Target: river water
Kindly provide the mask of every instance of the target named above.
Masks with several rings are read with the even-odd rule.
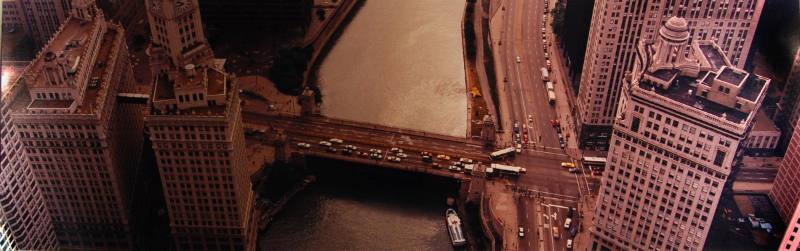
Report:
[[[321,109],[322,114],[330,117],[411,129],[465,138],[467,125],[467,106],[461,28],[461,22],[466,0],[365,0],[364,5],[346,28],[320,67],[318,79],[323,97]]]
[[[449,179],[358,165],[336,161],[311,159],[309,164],[317,175],[317,181],[291,200],[261,236],[259,242],[260,250],[452,250],[445,225],[444,214],[446,207],[446,197],[457,195],[457,183]]]

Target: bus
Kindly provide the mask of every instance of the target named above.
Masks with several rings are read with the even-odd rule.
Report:
[[[606,162],[606,158],[604,157],[582,157],[582,162],[584,166],[588,166],[591,170],[602,170],[605,168]]]
[[[487,173],[492,173],[505,174],[518,175],[522,173],[526,173],[526,169],[521,167],[498,164],[496,164],[492,163],[490,169],[487,169]]]
[[[513,155],[515,152],[515,147],[509,147],[490,153],[490,158],[493,160],[495,160],[503,158],[509,155]]]
[[[546,82],[547,81],[549,81],[549,74],[547,69],[543,67],[541,69],[542,76],[542,80]]]

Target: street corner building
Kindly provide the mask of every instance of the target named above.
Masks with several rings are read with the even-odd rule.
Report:
[[[123,28],[119,25],[108,21],[92,0],[74,0],[68,18],[62,23],[35,58],[16,80],[2,89],[2,160],[0,168],[0,233],[5,239],[0,246],[6,245],[14,250],[91,249],[98,250],[127,250],[132,246],[130,214],[132,175],[142,148],[143,116],[144,105],[120,103],[117,96],[133,87],[134,80]]]
[[[153,86],[149,112],[145,117],[145,122],[156,158],[164,194],[172,236],[177,250],[255,250],[256,232],[254,197],[248,173],[245,169],[245,145],[237,78],[223,70],[221,60],[216,60],[204,36],[199,8],[196,0],[147,0],[147,10],[153,43],[151,67],[154,73]]]
[[[603,175],[592,230],[592,246],[594,250],[701,250],[704,245],[723,187],[742,153],[743,145],[766,93],[770,80],[742,70],[733,65],[715,41],[697,39],[690,42],[689,22],[685,18],[671,17],[659,30],[656,39],[640,39],[632,73],[625,78],[611,136],[607,170]]]
[[[733,66],[743,67],[749,53],[765,0],[695,1],[637,0],[599,0],[595,2],[580,82],[576,105],[577,109],[578,132],[581,148],[588,149],[604,150],[608,149],[609,136],[617,110],[623,81],[627,72],[633,67],[637,50],[637,44],[640,39],[656,39],[659,35],[659,28],[672,16],[684,17],[689,25],[688,31],[690,35],[688,42],[691,44],[694,39],[714,41]]]

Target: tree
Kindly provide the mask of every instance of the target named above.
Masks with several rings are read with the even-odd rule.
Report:
[[[299,95],[302,90],[303,79],[305,70],[306,70],[311,53],[308,49],[297,47],[290,48],[284,48],[279,50],[274,64],[267,75],[275,84],[278,90],[285,94],[295,95]]]
[[[551,27],[557,39],[562,40],[564,32],[565,12],[566,5],[562,0],[558,0],[555,6],[551,12],[550,12],[552,20]]]

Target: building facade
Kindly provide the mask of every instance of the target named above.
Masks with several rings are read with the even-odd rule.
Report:
[[[713,41],[696,39],[688,46],[691,35],[688,20],[674,16],[658,31],[659,37],[653,40],[643,39],[637,47],[637,55],[633,70],[623,87],[608,156],[608,165],[603,175],[591,232],[594,250],[702,250],[721,194],[729,175],[741,156],[742,146],[767,90],[769,80],[737,68],[726,58],[722,49]]]
[[[13,173],[2,180],[13,179],[8,184],[25,187],[27,191],[11,190],[10,200],[24,200],[3,205],[19,205],[9,210],[13,216],[19,210],[30,210],[31,218],[18,220],[23,221],[21,229],[29,229],[31,235],[14,233],[18,230],[12,225],[9,229],[17,247],[25,250],[27,245],[40,245],[41,249],[53,249],[54,245],[63,249],[123,250],[131,248],[130,208],[130,182],[141,147],[143,129],[142,108],[123,105],[116,103],[116,94],[135,83],[122,27],[108,22],[92,0],[75,0],[70,15],[47,42],[43,49],[14,83],[4,92],[3,119],[5,132],[3,136],[4,170]]]
[[[773,156],[780,140],[781,136],[781,132],[770,118],[766,114],[762,109],[758,114],[754,122],[753,127],[746,140],[744,146],[746,149],[746,154],[753,156]]]
[[[786,152],[779,168],[772,189],[769,194],[771,200],[784,222],[789,223],[790,218],[800,198],[800,172],[800,131],[796,127]]]
[[[800,248],[800,207],[795,207],[791,220],[787,222],[787,227],[784,236],[778,250],[787,251],[794,251]]]
[[[37,46],[44,44],[59,28],[62,21],[68,17],[70,9],[71,0],[2,0],[3,13],[3,23],[2,27],[4,31],[10,31],[12,30],[25,32],[31,36]]]
[[[235,77],[224,72],[221,65],[216,64],[211,51],[203,36],[197,1],[167,0],[148,0],[148,11],[154,44],[154,56],[158,59],[152,64],[155,74],[150,113],[144,117],[155,154],[163,188],[173,240],[178,250],[255,250],[256,232],[254,197],[248,173],[245,169],[244,142],[238,84]]]
[[[784,134],[781,140],[780,149],[785,149],[793,136],[794,131],[800,119],[800,105],[796,105],[800,102],[800,47],[796,51],[795,57],[785,82],[779,103],[775,121],[780,127]]]
[[[626,74],[634,63],[637,43],[641,39],[655,39],[658,35],[658,29],[669,17],[676,16],[685,18],[689,24],[690,39],[714,40],[735,66],[742,67],[747,59],[764,2],[763,0],[698,1],[686,0],[601,0],[595,2],[587,47],[581,77],[577,100],[578,133],[581,138],[581,147],[601,150],[606,149],[618,102],[621,85]]]

